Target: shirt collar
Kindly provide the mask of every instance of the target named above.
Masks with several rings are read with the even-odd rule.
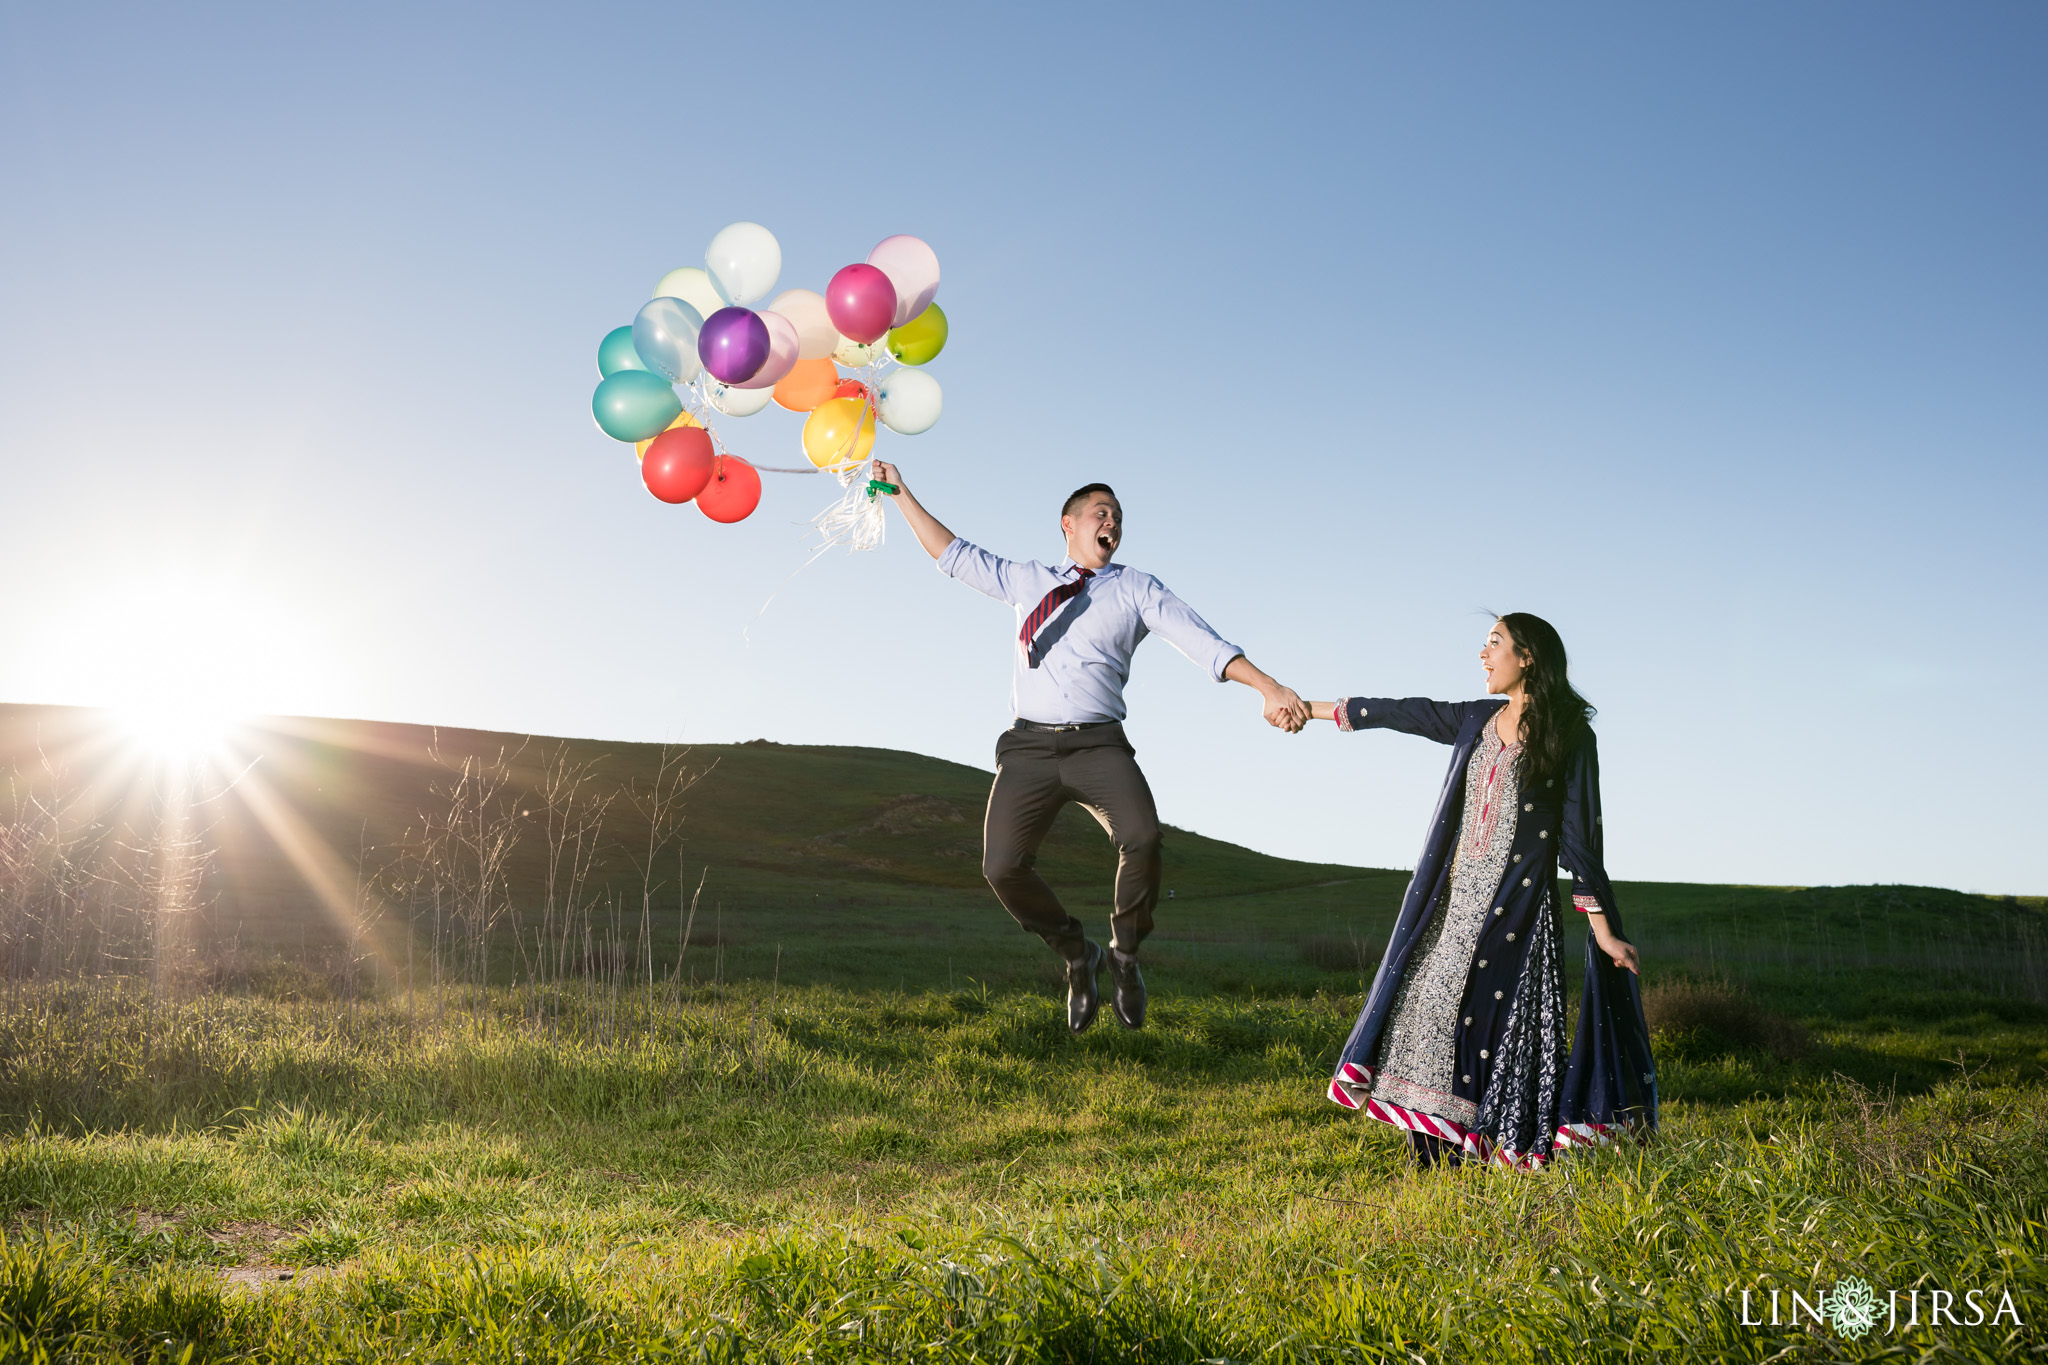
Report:
[[[1069,556],[1065,556],[1055,570],[1061,577],[1065,577],[1080,566]],[[1114,560],[1099,570],[1093,571],[1095,577],[1103,577],[1111,575],[1119,571],[1123,567]]]

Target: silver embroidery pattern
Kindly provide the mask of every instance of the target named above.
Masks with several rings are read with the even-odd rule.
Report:
[[[1494,1053],[1493,1068],[1484,1092],[1476,1128],[1516,1161],[1549,1159],[1558,1125],[1559,1096],[1567,1058],[1557,913],[1547,893],[1538,907],[1532,935],[1519,977],[1515,998]]]
[[[1478,942],[1508,864],[1519,812],[1515,772],[1518,751],[1505,751],[1492,724],[1487,724],[1467,766],[1463,815],[1447,901],[1424,930],[1394,1000],[1373,1096],[1470,1126],[1477,1119],[1478,1104],[1453,1094],[1458,1016]]]

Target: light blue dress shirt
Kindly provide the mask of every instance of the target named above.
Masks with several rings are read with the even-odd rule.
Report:
[[[1220,682],[1229,663],[1244,651],[1226,641],[1152,575],[1111,562],[1087,581],[1083,591],[1059,607],[1034,637],[1041,661],[1038,668],[1030,668],[1016,636],[1029,612],[1054,588],[1074,581],[1078,570],[1070,557],[1057,566],[1004,559],[956,537],[938,560],[938,570],[987,595],[1011,604],[1017,612],[1011,639],[1013,658],[1012,708],[1016,717],[1054,725],[1123,720],[1127,712],[1122,695],[1134,650],[1153,631]]]

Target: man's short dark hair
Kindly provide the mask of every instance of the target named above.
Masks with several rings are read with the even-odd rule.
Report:
[[[1108,484],[1096,482],[1088,484],[1076,490],[1068,496],[1063,505],[1062,512],[1063,517],[1070,515],[1092,495],[1098,493],[1108,494],[1113,500],[1116,496],[1113,489]]]

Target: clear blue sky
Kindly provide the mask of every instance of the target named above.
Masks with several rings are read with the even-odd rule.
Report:
[[[2041,517],[2048,450],[2048,6],[1837,4],[1329,6],[1281,14],[1212,6],[0,7],[0,457],[6,514],[0,700],[101,703],[172,685],[252,708],[636,739],[878,744],[987,765],[1006,712],[1009,611],[939,577],[897,522],[882,552],[821,559],[755,613],[804,558],[802,523],[830,499],[824,479],[770,478],[761,511],[731,528],[653,501],[588,416],[595,344],[729,220],[755,218],[781,236],[785,284],[815,287],[890,232],[923,235],[944,263],[946,416],[929,434],[881,444],[953,529],[1005,554],[1057,557],[1057,502],[1083,480],[1112,481],[1129,516],[1124,560],[1158,574],[1260,664],[1307,694],[1478,695],[1483,609],[1538,611],[1563,631],[1581,688],[1600,707],[1611,869],[1619,876],[1785,883],[1916,882],[2040,894],[2048,767]],[[1137,656],[1130,729],[1169,821],[1285,855],[1396,866],[1413,859],[1446,753],[1403,736],[1268,731],[1248,690],[1215,685],[1157,640]],[[726,428],[739,453],[795,464],[798,419],[777,409]]]

